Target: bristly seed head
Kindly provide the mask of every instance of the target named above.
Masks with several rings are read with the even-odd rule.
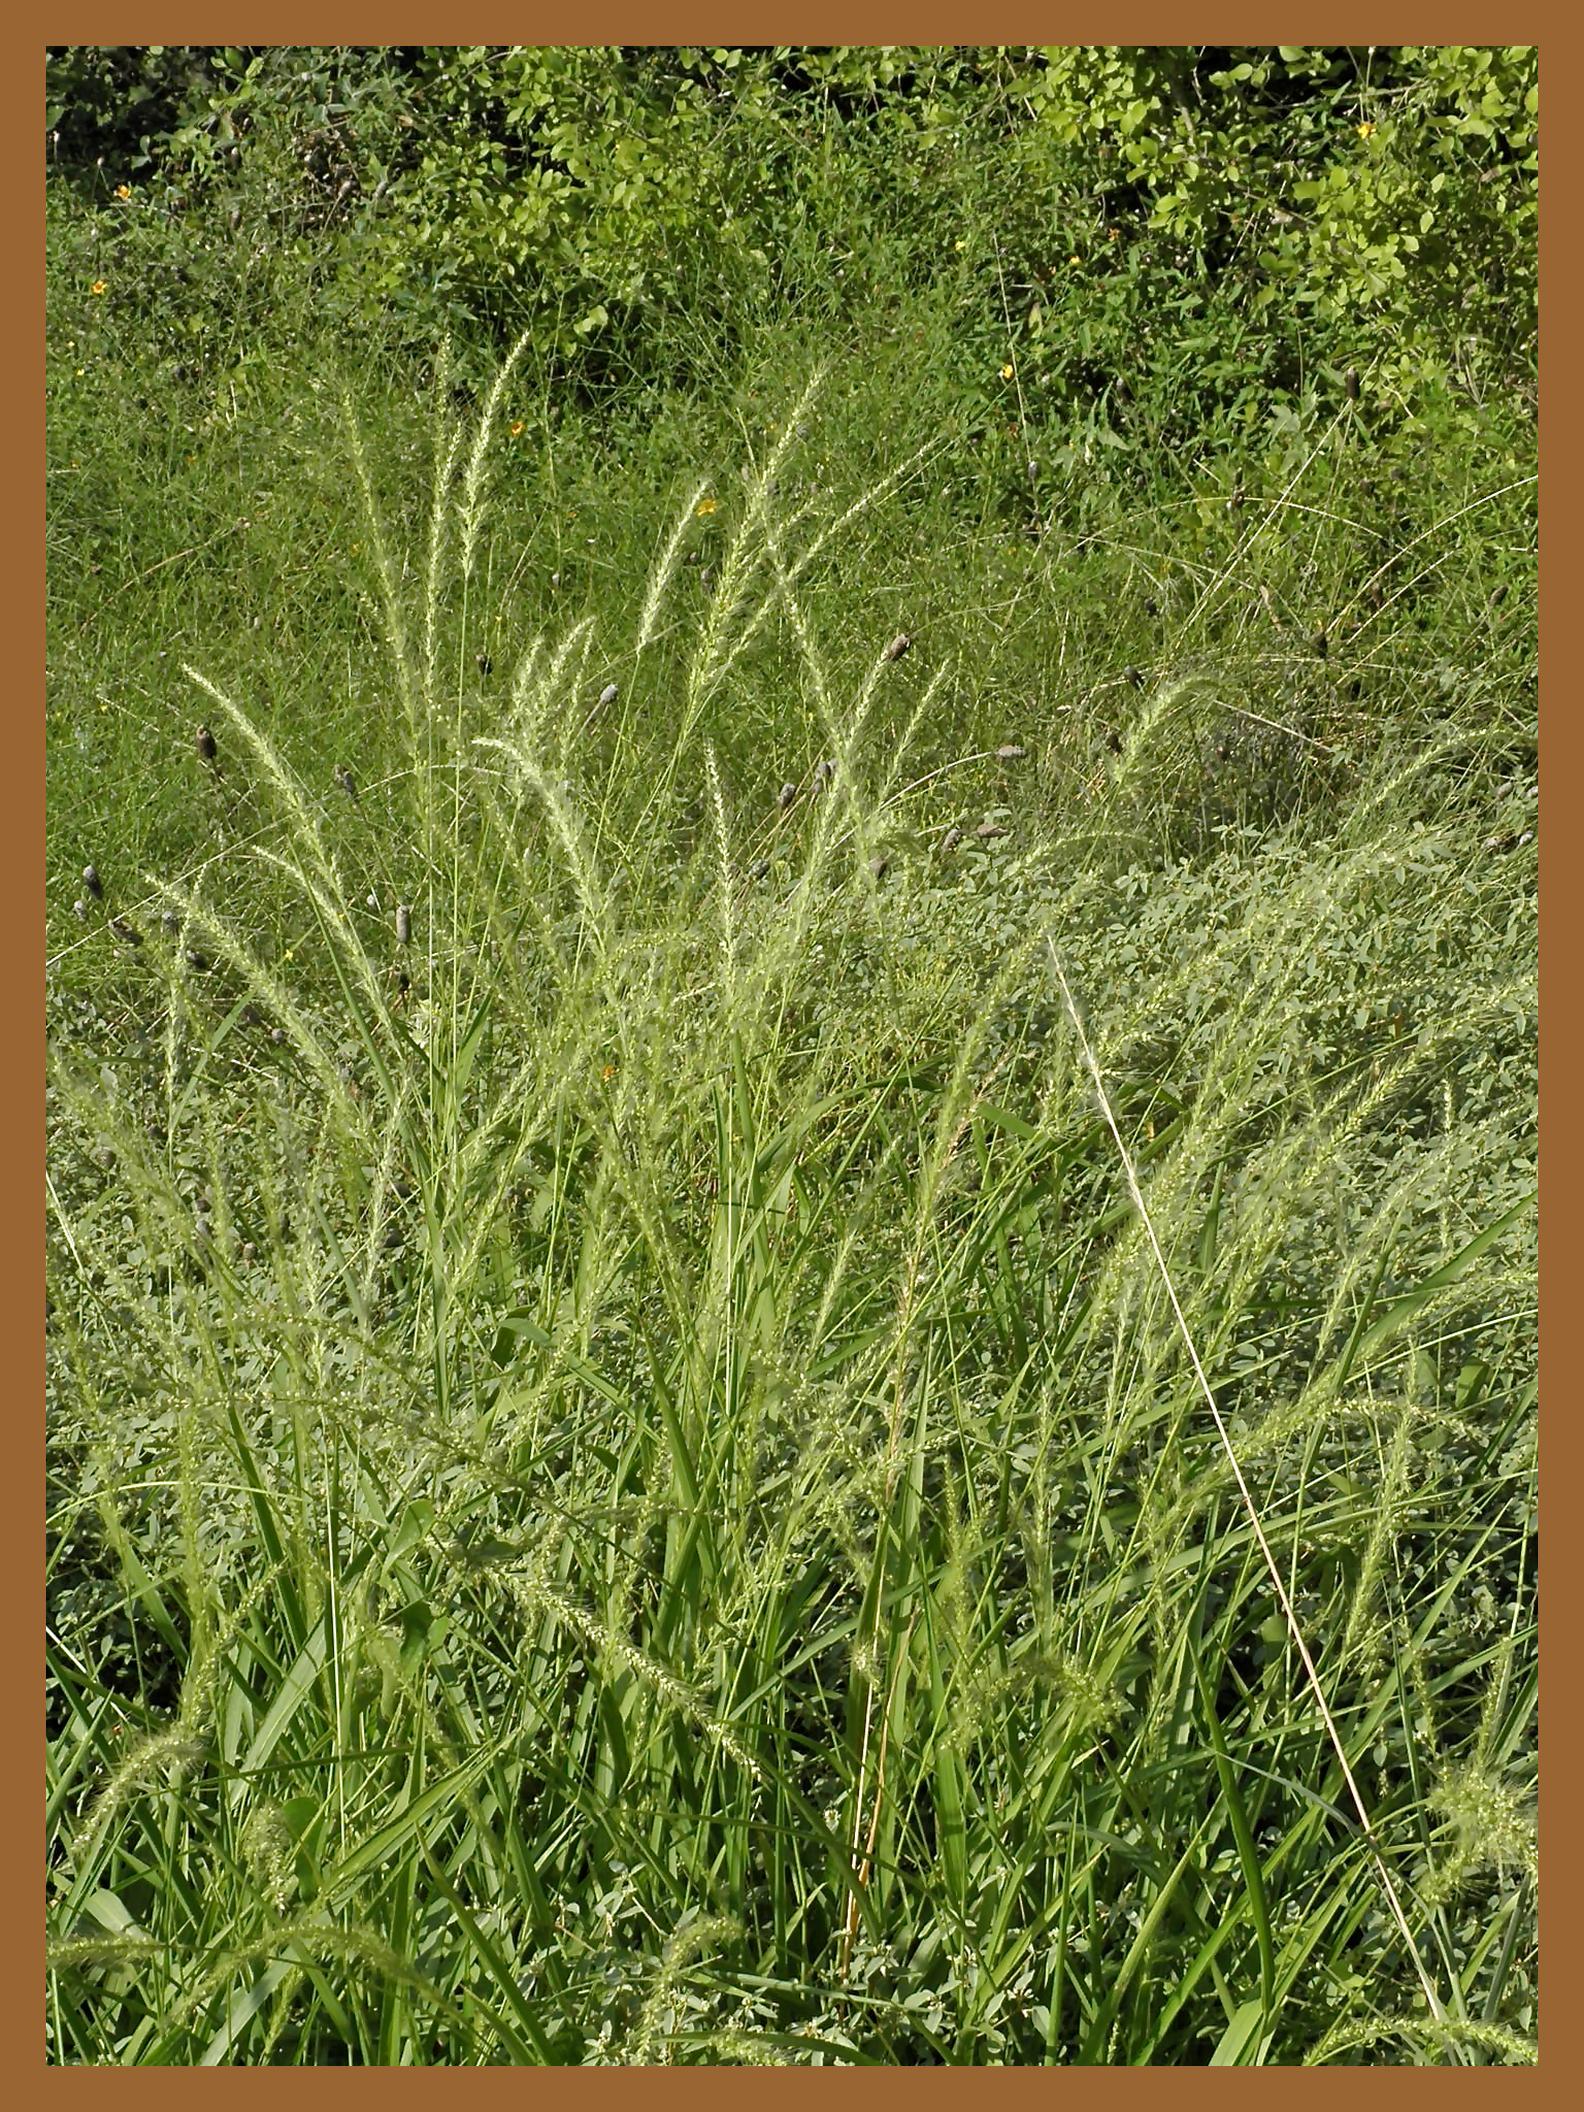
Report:
[[[399,903],[395,915],[395,930],[398,943],[404,946],[409,943],[411,926],[410,920],[411,914],[409,904]]]
[[[103,899],[103,884],[97,869],[91,864],[83,869],[82,878],[89,895],[96,900]]]
[[[777,803],[779,808],[784,811],[790,807],[797,797],[798,787],[796,783],[789,781],[783,783],[779,791]]]

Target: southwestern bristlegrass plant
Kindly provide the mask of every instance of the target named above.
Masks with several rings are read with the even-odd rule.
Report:
[[[945,862],[929,849],[969,793],[909,764],[949,679],[939,624],[842,672],[813,613],[841,533],[905,482],[908,466],[824,524],[772,494],[818,391],[791,406],[725,540],[686,493],[631,640],[547,625],[487,694],[476,683],[495,389],[473,437],[443,428],[415,608],[357,447],[390,671],[396,936],[338,831],[358,817],[305,782],[252,700],[191,669],[205,712],[280,824],[249,851],[295,890],[306,938],[267,953],[227,908],[223,871],[156,889],[183,938],[147,944],[166,1019],[157,1091],[54,1062],[55,1159],[98,1180],[52,1178],[52,1567],[98,1565],[134,1642],[138,1691],[106,1685],[61,1618],[52,1630],[50,2025],[54,2059],[91,2063],[1210,2062],[1528,2058],[1533,1932],[1532,1169],[1511,1128],[1527,1071],[1533,979],[1485,972],[1494,898],[1447,816],[1453,744],[1363,765],[1341,808],[1150,881],[1120,856],[1203,720],[1202,686],[1161,684],[1111,772],[1075,787],[1067,840],[989,820]],[[805,753],[725,746],[740,673],[772,635],[794,653]],[[709,532],[718,585],[701,608],[672,596],[694,536]],[[232,998],[195,993],[180,948],[200,943]]]

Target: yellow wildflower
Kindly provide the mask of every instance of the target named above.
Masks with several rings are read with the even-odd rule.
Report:
[[[1374,123],[1369,121],[1361,121],[1356,128],[1359,137],[1366,140],[1374,134],[1376,127]]]
[[[116,187],[115,196],[120,200],[128,200],[131,195],[130,185],[123,184]]]
[[[1008,362],[1002,366],[1000,371],[1002,380],[1009,380],[1013,378],[1015,369],[1012,363]]]
[[[515,438],[521,435],[525,429],[525,422],[519,419],[512,422],[509,428],[510,436]]]
[[[91,285],[90,292],[94,297],[103,296],[107,291],[107,282],[102,279],[97,279]]]
[[[700,500],[696,508],[697,517],[705,517],[714,514],[717,510],[717,500],[712,497],[706,497]]]

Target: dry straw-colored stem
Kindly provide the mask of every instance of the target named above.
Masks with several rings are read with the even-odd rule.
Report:
[[[1050,944],[1051,958],[1085,1063],[1092,1077],[1100,1108],[1117,1148],[1133,1204],[1144,1227],[1199,1386],[1203,1394],[1309,1686],[1337,1759],[1391,1912],[1403,1938],[1432,2017],[1441,2022],[1445,2013],[1411,1930],[1323,1690],[1315,1663],[1305,1640],[1223,1418],[1203,1368],[1141,1190],[1134,1164],[1120,1133],[1102,1076],[1054,944]]]

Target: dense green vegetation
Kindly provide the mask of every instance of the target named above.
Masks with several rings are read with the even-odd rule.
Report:
[[[49,2039],[59,2063],[1482,2063],[1533,2059],[1535,2019],[1535,53],[1522,50],[221,50],[80,48],[49,59]]]

